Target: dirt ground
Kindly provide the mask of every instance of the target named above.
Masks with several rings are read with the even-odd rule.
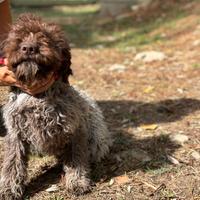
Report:
[[[114,138],[114,143],[110,153],[106,159],[96,166],[92,166],[92,178],[96,185],[91,193],[78,197],[70,197],[65,193],[62,181],[63,173],[61,167],[57,166],[53,158],[45,157],[46,158],[31,157],[25,199],[36,200],[66,200],[70,199],[85,200],[91,200],[95,199],[102,200],[165,200],[169,199],[178,200],[200,200],[200,194],[200,78],[200,60],[199,56],[200,48],[200,4],[197,0],[183,6],[187,11],[187,15],[178,20],[173,28],[159,26],[160,27],[148,34],[152,35],[162,33],[165,39],[161,42],[147,44],[138,50],[132,47],[126,49],[112,48],[72,48],[74,76],[70,80],[71,84],[79,87],[85,90],[97,100],[103,111],[110,131]],[[165,53],[167,59],[151,62],[135,61],[134,58],[137,53],[147,50],[156,50]],[[7,88],[0,88],[2,105],[6,100],[7,94]],[[50,193],[45,190],[55,184],[59,189]],[[114,64],[123,65],[123,68],[113,68]],[[2,150],[3,133],[0,139]],[[3,149],[0,154],[2,161]]]

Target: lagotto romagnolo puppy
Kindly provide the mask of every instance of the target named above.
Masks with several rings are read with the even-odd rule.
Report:
[[[7,135],[5,139],[5,153],[2,168],[0,183],[0,200],[15,200],[22,199],[27,171],[28,154],[31,148],[42,154],[53,155],[63,164],[63,168],[65,172],[65,183],[67,191],[73,194],[82,194],[90,190],[90,180],[89,176],[90,170],[90,163],[99,161],[108,153],[112,140],[107,128],[101,111],[95,102],[83,92],[76,89],[69,85],[68,80],[68,76],[73,73],[70,67],[71,63],[71,58],[70,49],[64,34],[58,26],[52,23],[46,23],[36,16],[29,14],[24,14],[19,17],[15,24],[13,24],[4,45],[3,51],[8,59],[8,67],[14,72],[16,76],[23,84],[30,85],[35,81],[45,78],[49,73],[54,72],[58,78],[52,86],[46,91],[36,96],[32,96],[24,92],[17,88],[12,87],[9,95],[9,99],[3,109],[3,115],[7,131]]]

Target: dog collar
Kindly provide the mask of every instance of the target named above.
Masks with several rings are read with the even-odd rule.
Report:
[[[0,65],[5,65],[5,59],[0,57]]]

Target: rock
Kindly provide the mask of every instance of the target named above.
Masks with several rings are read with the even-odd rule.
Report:
[[[200,160],[200,155],[197,151],[193,151],[191,154],[192,157],[196,160]]]
[[[164,54],[164,53],[156,51],[144,51],[146,52],[141,52],[136,55],[134,59],[137,61],[151,62],[156,61],[162,61],[168,57]]]
[[[52,192],[55,192],[59,190],[59,187],[56,185],[54,184],[52,185],[48,188],[45,190],[50,193]]]
[[[120,72],[124,72],[126,68],[126,66],[119,64],[115,64],[109,67],[109,71],[115,71]]]
[[[172,141],[178,144],[183,145],[185,145],[183,144],[189,140],[188,136],[181,134],[174,134],[176,135],[171,135],[170,137],[171,141]]]
[[[96,45],[96,48],[99,49],[103,49],[104,47],[104,45],[100,44]]]
[[[196,40],[191,44],[196,47],[196,46],[200,46],[200,40]]]
[[[177,91],[178,92],[181,94],[185,93],[183,92],[185,91],[181,88],[178,88]]]

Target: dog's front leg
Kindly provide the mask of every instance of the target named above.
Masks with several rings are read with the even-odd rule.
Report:
[[[25,145],[19,138],[20,137],[10,134],[9,133],[6,137],[5,148],[5,152],[3,164],[1,173],[0,186],[0,199],[3,200],[18,200],[22,199],[22,197],[24,189],[24,183],[27,173],[27,169],[26,171],[27,165],[27,157]]]
[[[83,194],[91,190],[91,182],[88,176],[90,171],[89,164],[89,154],[88,150],[87,139],[83,132],[81,130],[77,131],[71,142],[71,143],[66,150],[65,154],[64,163],[65,179],[66,187],[67,191],[74,195],[78,195]]]

